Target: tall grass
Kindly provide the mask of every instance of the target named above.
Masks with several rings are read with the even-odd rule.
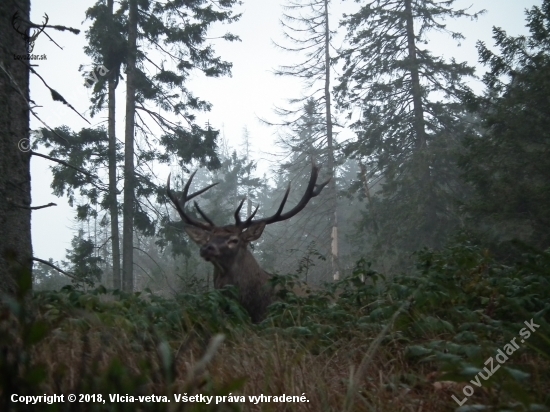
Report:
[[[519,411],[550,410],[550,328],[547,321],[550,308],[550,255],[546,253],[526,253],[516,264],[507,266],[494,261],[487,252],[464,241],[439,253],[425,251],[418,254],[418,270],[389,279],[370,270],[366,261],[359,261],[352,277],[300,296],[293,293],[296,277],[274,277],[281,299],[271,307],[270,315],[261,325],[253,325],[233,298],[234,289],[168,299],[149,294],[126,294],[101,288],[86,293],[67,286],[58,292],[36,292],[31,299],[24,299],[25,283],[19,300],[5,297],[0,312],[0,411],[178,411],[234,410],[265,411],[442,411],[507,410]],[[451,398],[464,399],[463,389],[485,365],[485,361],[510,341],[532,317],[540,326],[494,375],[483,383],[461,407]],[[65,403],[30,405],[11,402],[12,393],[20,395],[67,394],[102,394],[105,403]],[[174,394],[245,397],[246,402],[194,403],[175,403]],[[171,403],[111,403],[108,394],[167,396]],[[306,396],[307,402],[249,402],[249,396]]]

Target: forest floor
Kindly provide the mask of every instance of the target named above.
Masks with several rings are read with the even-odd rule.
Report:
[[[548,254],[537,255],[527,264],[507,266],[495,262],[479,251],[449,250],[445,253],[420,256],[419,273],[393,277],[390,281],[358,264],[356,275],[301,298],[290,293],[272,307],[269,317],[260,325],[252,325],[231,296],[232,291],[183,295],[173,300],[149,294],[130,294],[98,288],[87,293],[68,286],[60,291],[35,292],[32,299],[6,299],[0,309],[0,411],[208,411],[212,410],[279,411],[537,411],[550,410],[550,351]],[[64,395],[64,402],[25,404],[26,396]],[[277,282],[294,283],[296,278],[280,277]],[[75,402],[68,401],[68,394],[78,395]],[[367,284],[361,281],[361,274],[370,276]]]

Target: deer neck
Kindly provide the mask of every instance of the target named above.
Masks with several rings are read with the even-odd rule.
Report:
[[[269,275],[261,268],[250,251],[246,248],[242,248],[232,260],[223,264],[219,262],[214,263],[214,288],[220,289],[228,285],[233,285],[238,289],[239,301],[250,315],[253,322],[257,323],[263,320],[266,316],[267,308],[272,301],[272,292],[268,286]]]
[[[235,256],[230,260],[225,262],[213,261],[214,268],[214,282],[217,287],[223,287],[226,285],[233,285],[241,288],[245,288],[263,280],[263,278],[267,276],[250,251],[246,248],[241,248]]]
[[[216,271],[218,271],[221,276],[225,276],[229,275],[233,273],[237,274],[243,272],[249,273],[254,272],[261,270],[259,265],[250,251],[246,248],[240,248],[236,255],[231,259],[224,262],[219,261],[211,262],[214,264]]]

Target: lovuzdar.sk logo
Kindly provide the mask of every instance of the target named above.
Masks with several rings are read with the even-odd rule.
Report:
[[[42,25],[38,25],[20,17],[19,12],[15,12],[12,18],[12,26],[16,32],[20,34],[25,41],[26,45],[26,50],[27,54],[31,54],[33,51],[35,42],[37,37],[43,32],[47,25],[49,18],[45,12],[44,17],[44,21]]]

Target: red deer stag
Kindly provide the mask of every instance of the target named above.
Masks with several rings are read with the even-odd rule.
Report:
[[[196,172],[191,175],[179,200],[172,192],[170,188],[170,175],[167,184],[168,196],[177,210],[184,223],[185,230],[192,240],[200,246],[200,254],[202,258],[214,265],[214,288],[219,289],[229,285],[234,285],[238,290],[240,304],[246,309],[254,323],[258,323],[265,318],[267,308],[273,301],[273,291],[269,289],[267,283],[271,275],[264,271],[259,265],[248,248],[248,243],[257,240],[262,234],[266,225],[286,220],[292,217],[301,211],[311,199],[319,194],[330,179],[323,183],[317,184],[319,168],[312,163],[312,172],[304,195],[297,205],[286,213],[282,213],[290,191],[290,183],[277,211],[273,216],[254,220],[259,204],[245,221],[241,221],[240,212],[245,199],[240,202],[234,214],[236,224],[223,226],[216,226],[210,218],[203,212],[195,201],[194,206],[205,222],[196,220],[185,212],[185,203],[214,186],[213,184],[188,196],[188,191],[192,180]]]

